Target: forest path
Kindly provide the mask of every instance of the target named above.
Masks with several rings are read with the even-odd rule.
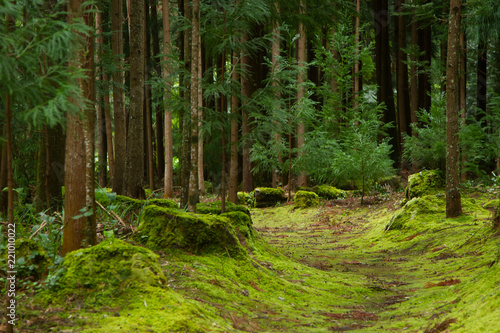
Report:
[[[267,242],[280,249],[285,256],[326,273],[333,280],[348,276],[351,285],[341,296],[348,302],[326,310],[321,315],[330,323],[328,331],[391,332],[441,332],[457,321],[453,318],[447,318],[449,310],[458,300],[456,295],[447,293],[439,294],[446,287],[453,286],[462,282],[458,277],[466,279],[471,273],[485,265],[473,265],[477,257],[483,254],[479,251],[463,251],[460,255],[445,244],[451,242],[451,238],[445,239],[445,233],[453,232],[458,235],[466,228],[480,229],[470,224],[458,224],[436,230],[415,232],[385,232],[385,228],[400,205],[396,204],[402,197],[394,197],[378,203],[361,205],[352,199],[329,202],[316,209],[295,210],[292,206],[251,211],[254,225]],[[467,243],[467,237],[462,235],[455,249],[459,249]],[[362,285],[366,290],[354,291],[353,285]]]

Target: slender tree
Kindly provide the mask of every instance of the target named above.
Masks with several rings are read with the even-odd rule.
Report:
[[[447,100],[446,127],[447,138],[446,161],[446,217],[451,218],[456,217],[462,214],[461,198],[459,185],[460,181],[459,156],[458,133],[459,128],[458,125],[460,102],[459,104],[459,89],[460,47],[461,15],[461,0],[450,0],[450,12],[448,36],[447,77]]]
[[[123,182],[125,171],[126,134],[126,118],[124,88],[124,70],[123,47],[123,31],[122,27],[123,17],[123,0],[112,0],[112,20],[111,24],[112,34],[111,40],[113,57],[114,63],[117,69],[112,75],[113,83],[113,101],[114,131],[115,135],[114,146],[115,166],[113,180],[113,190],[118,194],[122,194],[123,190]]]
[[[90,34],[84,37],[84,44],[79,47],[70,65],[73,68],[81,68],[85,70],[86,77],[79,78],[78,82],[83,99],[72,98],[73,102],[80,111],[78,114],[69,114],[67,121],[66,152],[65,159],[65,185],[64,226],[62,250],[62,255],[78,249],[96,244],[96,230],[94,188],[94,121],[95,111],[92,105],[95,99],[94,90],[94,37]],[[94,27],[93,14],[82,7],[83,0],[70,0],[69,5],[69,21],[72,22],[76,18],[82,17],[89,27]]]
[[[144,30],[145,9],[144,0],[136,0],[131,2],[130,9],[130,27],[131,31],[130,38],[130,105],[129,126],[127,135],[125,173],[123,189],[125,195],[136,198],[145,198],[143,186],[144,178],[144,92],[144,63],[145,59],[144,42]]]
[[[191,92],[190,96],[191,106],[191,125],[190,148],[191,161],[190,162],[189,190],[188,207],[188,211],[194,212],[196,209],[196,205],[199,201],[198,172],[198,129],[199,95],[198,93],[200,84],[199,77],[199,53],[200,49],[199,40],[200,18],[200,0],[193,0],[192,5],[192,30],[191,47],[192,45],[191,55],[192,59],[191,64]]]
[[[299,72],[297,78],[297,84],[298,88],[297,95],[297,100],[301,101],[300,100],[305,97],[305,84],[304,86],[306,72],[305,74],[306,48],[305,50],[306,42],[306,37],[305,26],[303,22],[303,18],[300,19],[298,31],[299,37],[297,41],[297,59]],[[304,146],[305,140],[305,132],[306,130],[304,121],[300,121],[297,126],[297,148],[300,150]],[[298,177],[297,182],[297,186],[307,186],[307,177],[305,172],[301,171]],[[300,0],[300,14],[305,16],[305,2],[302,0]],[[293,184],[288,184],[289,188]]]
[[[236,204],[237,202],[238,172],[238,126],[238,120],[237,115],[239,111],[238,108],[238,99],[234,90],[233,89],[231,96],[231,118],[230,141],[230,163],[229,178],[228,197],[228,201]],[[236,68],[238,60],[237,53],[233,50],[232,61],[232,83],[237,82],[238,78],[238,74]]]
[[[162,76],[166,84],[164,91],[164,100],[165,122],[164,126],[165,132],[165,165],[164,184],[165,198],[171,198],[174,196],[173,187],[173,148],[172,125],[172,111],[170,103],[171,95],[170,74],[171,68],[169,63],[170,59],[171,49],[170,22],[170,0],[163,0],[162,4],[163,40],[163,63]]]

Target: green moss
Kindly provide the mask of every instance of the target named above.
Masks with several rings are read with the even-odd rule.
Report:
[[[420,197],[426,195],[434,194],[443,189],[444,185],[444,176],[441,170],[433,170],[427,171],[428,170],[414,174],[410,175],[408,179],[408,185],[405,191],[407,201],[413,198]]]
[[[444,214],[445,210],[444,204],[445,204],[444,198],[442,196],[430,195],[421,197],[413,198],[404,205],[402,209],[395,213],[392,217],[390,222],[386,225],[386,230],[397,230],[404,229],[409,227],[409,222],[416,219],[418,216],[430,214],[434,214],[439,213]]]
[[[315,191],[314,192],[320,197],[329,200],[344,198],[347,196],[345,191],[339,189],[332,186],[326,185],[319,185],[314,187]]]
[[[251,193],[243,192],[237,192],[238,204],[241,205],[246,205],[252,208],[254,199],[252,194]]]
[[[163,250],[169,248],[176,248],[195,253],[225,253],[229,251],[232,255],[238,255],[243,250],[238,240],[235,229],[227,217],[215,215],[207,215],[190,213],[174,209],[164,208],[153,205],[145,207],[141,223],[138,230],[138,239],[148,247],[155,250]]]
[[[490,200],[483,205],[484,210],[485,209],[492,210],[496,210],[497,208],[500,204],[500,200],[498,199],[492,199],[494,200]]]
[[[52,296],[56,295],[60,300],[70,295],[85,298],[92,294],[94,301],[98,304],[107,302],[106,297],[115,297],[125,292],[130,288],[141,288],[146,286],[165,287],[166,279],[157,261],[159,256],[147,249],[129,244],[119,239],[110,238],[93,247],[78,250],[67,254],[63,262],[64,272],[60,280],[56,291],[51,291]]]
[[[313,192],[302,191],[298,191],[295,195],[294,200],[294,204],[296,208],[305,208],[314,207],[318,205],[319,205],[319,198],[317,194]]]
[[[255,189],[254,194],[255,199],[254,206],[255,208],[271,207],[285,201],[285,193],[283,189],[282,189],[260,187]]]
[[[221,201],[217,201],[213,202],[205,202],[196,204],[196,209],[197,213],[202,214],[212,214],[216,215],[221,214]],[[249,211],[245,206],[237,205],[231,202],[225,201],[225,212],[239,211],[244,213],[250,215]]]
[[[204,181],[205,189],[206,194],[213,194],[213,186],[211,182],[209,181]]]
[[[51,263],[51,262],[43,247],[33,240],[24,238],[20,238],[15,240],[16,256],[16,269],[18,278],[29,277],[33,277],[37,280],[44,276],[47,272],[47,270]],[[7,252],[5,256],[7,260]]]

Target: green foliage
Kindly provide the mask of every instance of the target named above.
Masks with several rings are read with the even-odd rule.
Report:
[[[216,215],[221,214],[221,201],[217,201],[213,202],[208,202],[198,203],[196,206],[196,212],[200,214],[209,214]],[[228,212],[240,211],[250,216],[250,212],[245,206],[237,205],[231,202],[225,201],[225,211]]]

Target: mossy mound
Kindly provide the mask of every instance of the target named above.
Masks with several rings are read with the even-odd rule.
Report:
[[[319,197],[316,193],[312,192],[304,191],[299,191],[295,194],[294,201],[294,206],[297,208],[305,208],[314,207],[319,205]]]
[[[409,222],[413,220],[418,216],[428,214],[442,213],[444,217],[445,209],[445,201],[443,196],[431,195],[421,197],[413,198],[404,205],[402,209],[396,212],[392,217],[390,222],[386,226],[385,230],[399,230],[409,228]]]
[[[251,193],[243,192],[237,192],[238,204],[241,205],[253,206],[254,197],[253,196]]]
[[[33,277],[37,280],[41,278],[46,274],[47,270],[51,263],[50,259],[43,248],[35,241],[30,239],[20,238],[15,240],[16,256],[16,266],[17,276],[20,278],[29,277]],[[4,254],[7,260],[7,253]]]
[[[96,294],[105,293],[104,297],[117,295],[130,288],[137,288],[146,286],[161,287],[166,286],[166,279],[157,261],[159,257],[148,249],[132,245],[118,239],[110,238],[93,247],[78,250],[67,254],[63,262],[65,270],[59,282],[58,297],[73,294],[84,296],[89,293]]]
[[[328,200],[332,200],[346,198],[347,196],[347,192],[345,191],[329,185],[317,185],[313,187],[298,187],[297,190],[300,191],[304,191],[313,192],[317,194],[320,198]]]
[[[406,200],[410,200],[417,197],[434,194],[443,189],[445,185],[444,174],[439,170],[428,170],[414,174],[410,175],[408,179],[408,184],[405,191]]]
[[[207,253],[224,253],[229,252],[233,256],[239,255],[243,249],[239,242],[235,228],[227,216],[189,213],[179,210],[150,205],[145,208],[143,216],[138,229],[138,239],[148,247],[154,250],[163,250],[169,248],[175,248],[198,254]]]
[[[139,209],[148,204],[152,204],[163,207],[170,208],[179,208],[178,204],[174,201],[169,199],[153,199],[143,200],[135,199],[125,196],[120,195],[116,195],[116,193],[109,193],[103,190],[97,190],[95,193],[95,200],[105,207],[112,204],[116,204],[121,206],[125,206],[126,208],[134,210]]]
[[[199,203],[196,206],[196,212],[200,214],[209,214],[216,215],[221,214],[221,201],[217,201],[213,202],[209,202]],[[231,202],[225,201],[225,212],[230,212],[239,211],[244,213],[250,216],[250,212],[245,206],[237,205]]]
[[[254,207],[257,208],[270,207],[275,206],[280,203],[285,201],[285,191],[282,189],[270,188],[260,187],[255,189],[254,194],[255,201],[254,202]]]

